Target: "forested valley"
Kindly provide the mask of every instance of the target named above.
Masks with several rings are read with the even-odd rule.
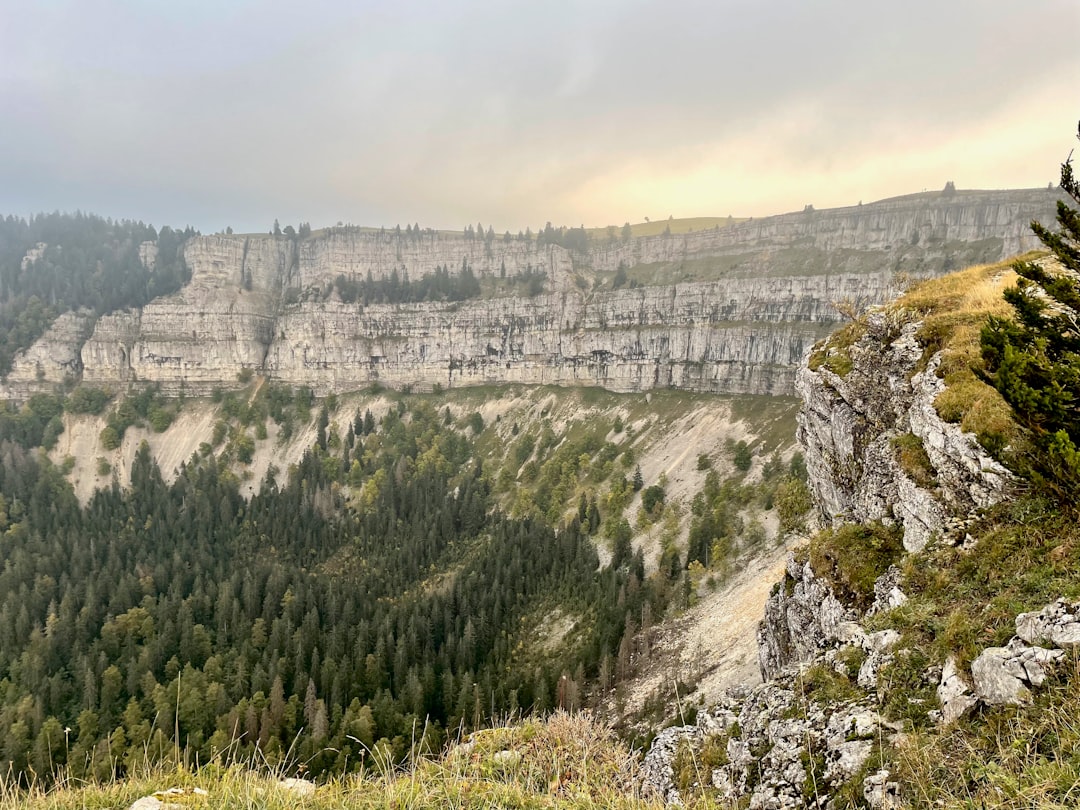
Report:
[[[445,740],[500,715],[588,705],[626,669],[630,640],[644,615],[661,615],[682,573],[679,561],[646,579],[642,558],[619,543],[609,564],[601,568],[590,533],[599,527],[595,503],[556,528],[537,517],[509,517],[498,509],[467,432],[457,430],[429,404],[400,402],[379,421],[359,414],[336,449],[317,444],[290,470],[270,469],[259,494],[245,501],[235,474],[211,454],[193,457],[171,485],[165,482],[144,443],[135,460],[129,486],[115,482],[81,507],[62,471],[40,453],[6,440],[0,446],[0,546],[5,564],[0,580],[0,754],[24,780],[45,778],[63,766],[77,778],[110,778],[144,762],[180,758],[190,763],[260,759],[272,765],[287,761],[313,775],[357,769],[374,754],[399,761],[418,745],[437,750]],[[564,637],[545,639],[546,618],[557,613],[582,617]]]

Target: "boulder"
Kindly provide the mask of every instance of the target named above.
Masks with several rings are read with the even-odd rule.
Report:
[[[1059,648],[1072,648],[1080,645],[1080,603],[1070,603],[1063,598],[1037,611],[1018,614],[1015,625],[1017,636],[1028,644],[1042,644],[1047,643]]]
[[[1045,680],[1048,669],[1065,655],[1063,651],[1028,646],[1015,637],[1006,647],[987,648],[973,661],[971,668],[975,692],[979,699],[990,705],[1018,705],[1030,701],[1030,686],[1040,686]]]
[[[939,717],[941,723],[947,725],[954,722],[975,705],[976,701],[969,686],[959,673],[954,656],[947,660],[942,672],[941,680],[937,689],[937,695],[941,708]]]

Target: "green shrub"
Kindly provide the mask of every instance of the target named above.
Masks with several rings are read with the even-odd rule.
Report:
[[[121,438],[117,430],[110,425],[105,427],[100,434],[100,441],[104,449],[110,451],[117,449],[120,445]]]
[[[778,513],[781,531],[785,533],[804,529],[804,517],[813,505],[812,499],[809,491],[803,480],[793,476],[787,476],[777,485],[772,501]]]
[[[1018,422],[1032,434],[1035,453],[1020,466],[1038,485],[1064,501],[1073,501],[1080,486],[1080,411],[1077,393],[1080,387],[1080,247],[1080,212],[1059,201],[1057,219],[1061,231],[1054,233],[1035,221],[1031,229],[1052,253],[1060,269],[1035,261],[1018,261],[1013,268],[1021,278],[1003,295],[1015,312],[1016,320],[991,316],[981,334],[982,357],[989,372],[989,379],[1013,410]],[[1061,189],[1080,204],[1080,185],[1075,181],[1069,159],[1061,168]]]
[[[163,408],[155,407],[148,412],[148,420],[153,430],[158,433],[161,433],[168,429],[172,422],[174,417],[172,412]]]
[[[649,514],[655,517],[655,515],[663,505],[665,498],[665,491],[663,487],[657,485],[653,485],[644,489],[642,493],[642,508]]]
[[[69,394],[65,407],[70,413],[79,414],[88,414],[97,415],[101,413],[112,396],[108,391],[90,386],[81,385]]]
[[[51,450],[55,445],[57,440],[64,430],[63,422],[58,415],[52,416],[46,424],[42,436],[42,446],[47,450]]]
[[[861,611],[868,609],[874,600],[874,581],[903,555],[902,529],[896,526],[887,527],[879,523],[867,524],[850,524],[820,532],[810,541],[809,552],[811,566],[817,575],[827,580],[843,601],[853,604]]]
[[[753,459],[753,455],[747,442],[740,440],[735,444],[734,449],[733,462],[735,467],[742,472],[747,472],[752,465]]]

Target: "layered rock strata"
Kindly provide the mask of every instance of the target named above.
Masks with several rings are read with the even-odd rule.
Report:
[[[93,316],[88,310],[63,313],[56,319],[43,336],[28,349],[17,354],[13,360],[12,368],[5,380],[3,389],[9,397],[25,399],[35,392],[53,387],[70,379],[77,379],[82,371],[81,346],[95,323]]]
[[[244,368],[327,393],[379,383],[420,388],[508,382],[600,385],[624,393],[665,386],[720,393],[791,393],[798,360],[840,317],[834,302],[858,308],[893,296],[897,271],[915,276],[939,273],[950,265],[995,259],[1032,245],[1027,222],[1051,216],[1055,194],[1044,190],[920,195],[861,206],[772,217],[704,231],[595,244],[586,254],[518,239],[472,239],[433,231],[405,234],[336,227],[305,238],[227,235],[198,236],[183,246],[192,281],[177,294],[150,302],[140,310],[103,315],[84,345],[61,324],[17,359],[4,394],[20,398],[77,369],[89,383],[120,388],[130,382],[159,383],[165,392],[201,394],[233,384]],[[487,296],[457,303],[345,304],[335,291],[335,280],[421,279],[440,269],[457,276],[465,267],[485,285]],[[621,267],[652,286],[613,289],[609,275]],[[543,293],[529,298],[514,280],[543,277]]]
[[[795,267],[808,249],[828,253],[827,266],[831,271],[849,269],[868,260],[858,254],[874,254],[884,268],[906,252],[913,258],[939,256],[959,243],[992,242],[995,250],[1005,257],[1039,246],[1029,228],[1032,218],[1051,223],[1058,191],[1035,189],[1015,191],[961,191],[951,195],[917,194],[861,205],[817,211],[811,210],[745,221],[720,229],[645,238],[596,250],[591,260],[596,269],[615,270],[617,266],[674,262],[723,255],[743,255],[742,271],[748,273],[774,269],[777,251],[802,249],[780,258],[783,263]]]

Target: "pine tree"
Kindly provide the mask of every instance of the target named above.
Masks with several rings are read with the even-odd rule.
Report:
[[[1019,460],[1019,470],[1064,500],[1072,500],[1080,486],[1080,301],[1080,212],[1060,200],[1057,205],[1057,233],[1034,221],[1031,229],[1052,254],[1052,260],[1020,261],[1013,266],[1020,278],[1015,287],[1005,291],[1005,298],[1016,311],[1016,320],[991,317],[981,333],[982,355],[988,370],[987,379],[1012,407],[1016,420],[1029,431],[1034,451],[1028,458]],[[1061,189],[1076,202],[1080,204],[1080,187],[1073,174],[1070,156],[1061,166]]]

